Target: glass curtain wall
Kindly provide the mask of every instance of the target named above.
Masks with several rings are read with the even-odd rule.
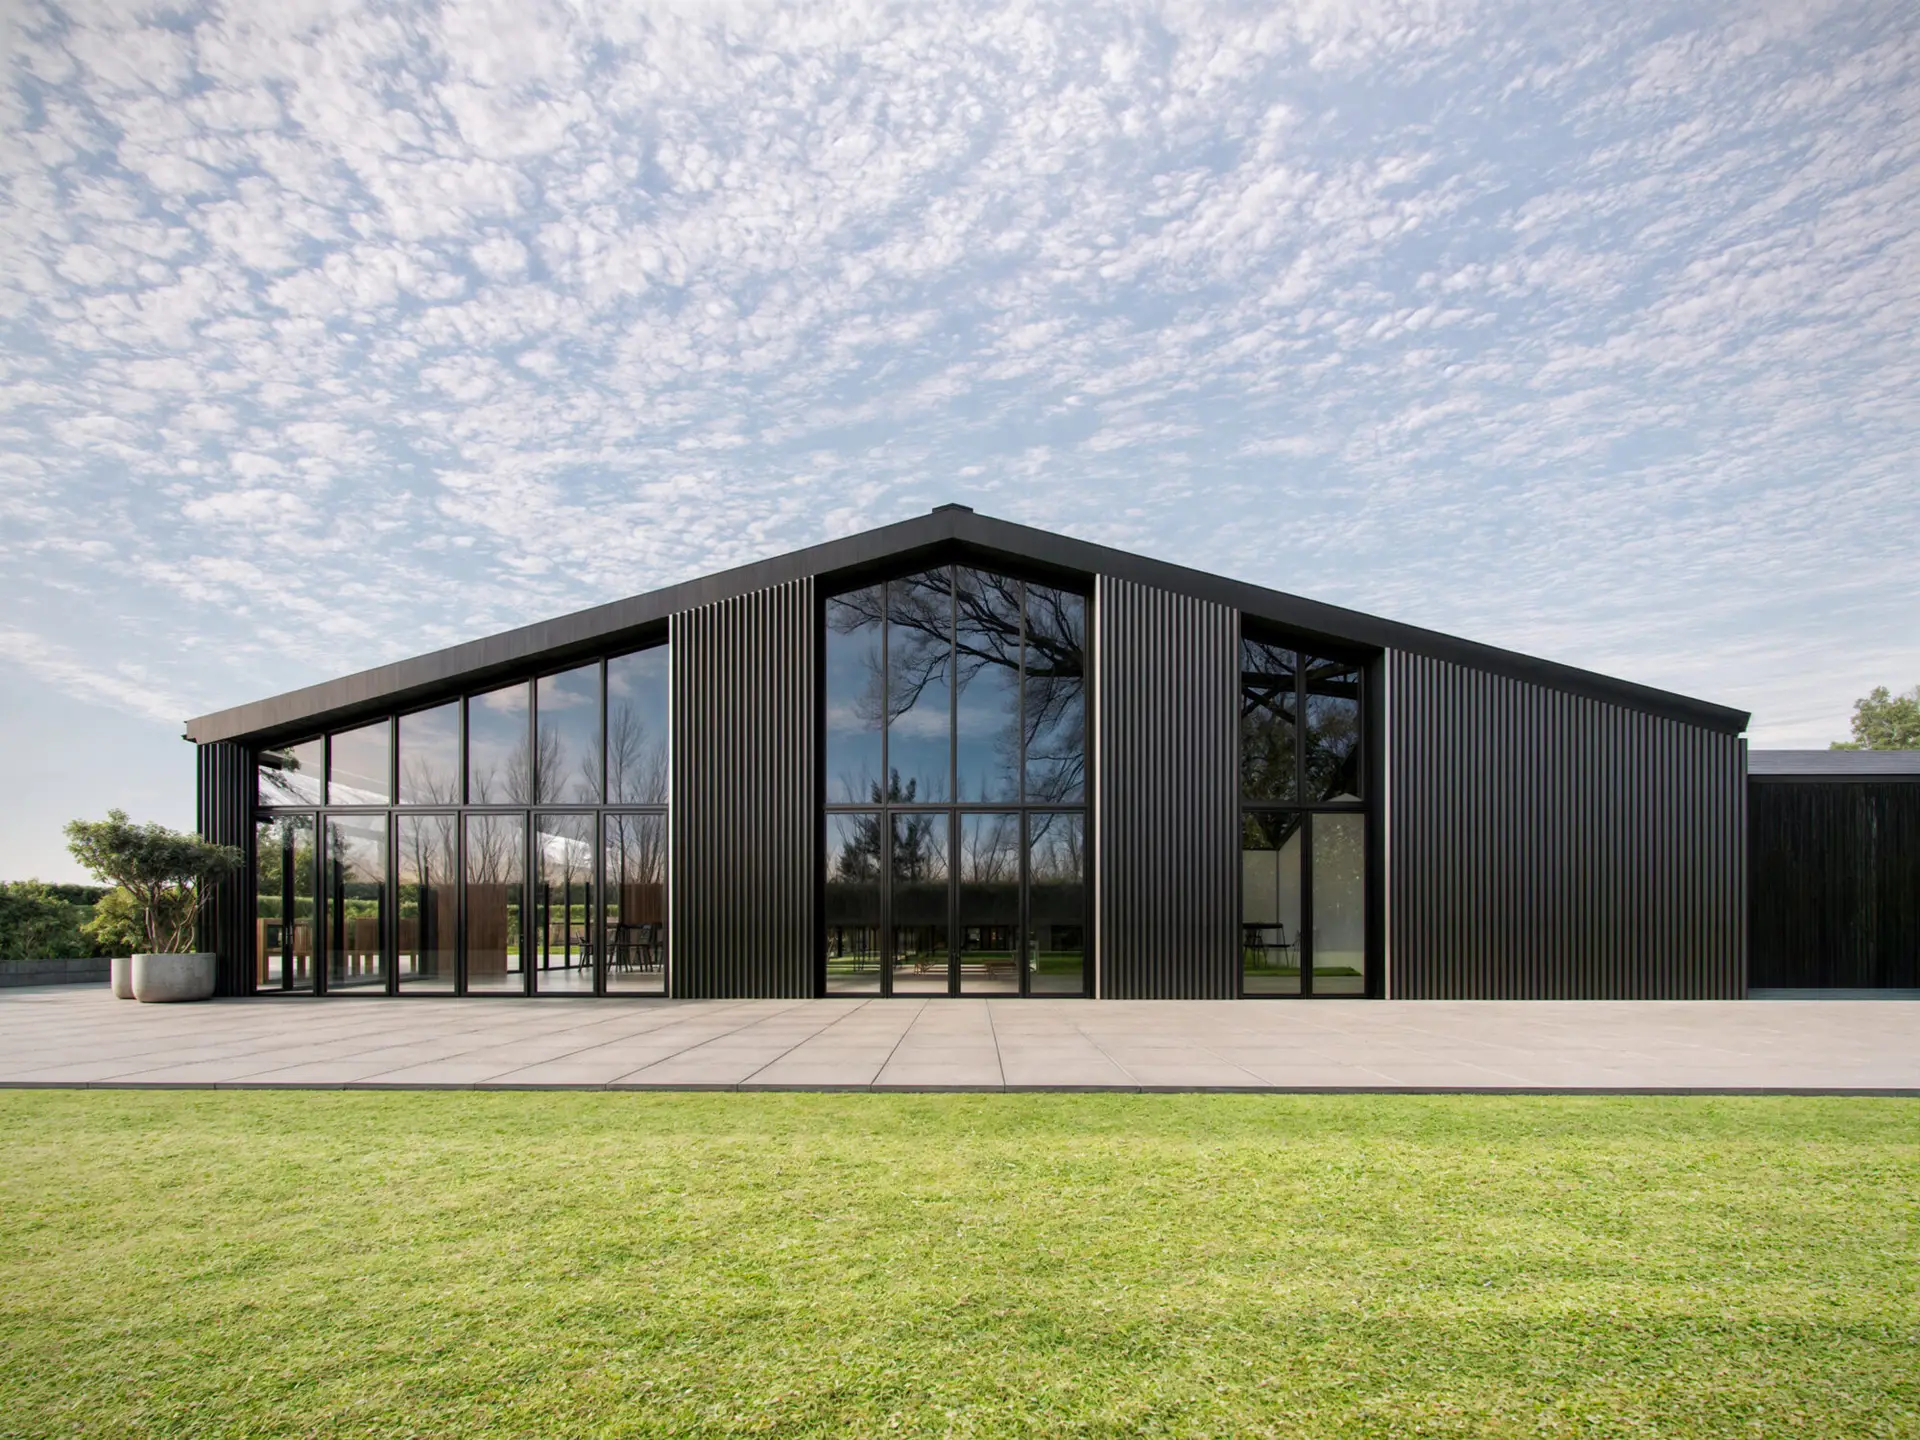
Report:
[[[831,597],[826,604],[824,982],[826,993],[947,994],[1087,993],[1085,861],[1086,598],[1079,594],[972,567],[943,566]]]
[[[1241,648],[1240,745],[1242,808],[1242,993],[1249,996],[1364,996],[1367,992],[1367,797],[1363,772],[1364,668],[1353,661],[1308,655],[1285,643],[1247,637]]]
[[[664,645],[494,687],[432,706],[257,752],[255,984],[258,989],[353,993],[560,994],[665,990],[668,952],[666,889],[670,656]]]

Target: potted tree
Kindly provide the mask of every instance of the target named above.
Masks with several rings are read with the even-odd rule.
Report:
[[[216,957],[212,953],[191,951],[202,890],[236,870],[243,863],[240,851],[155,824],[135,825],[117,808],[102,821],[75,820],[65,826],[70,852],[103,883],[117,885],[131,897],[140,915],[140,937],[147,949],[131,954],[128,977],[133,997],[142,1001],[179,1001],[211,998],[216,982]]]

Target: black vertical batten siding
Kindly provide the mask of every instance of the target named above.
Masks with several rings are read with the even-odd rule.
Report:
[[[197,745],[197,830],[203,839],[240,849],[247,862],[203,897],[197,925],[199,949],[217,955],[216,993],[223,996],[248,995],[254,993],[252,846],[250,836],[254,773],[249,751],[240,744],[223,741]]]
[[[1797,988],[1920,988],[1920,783],[1892,781],[1883,783],[1754,779],[1750,791],[1752,986]]]
[[[1407,652],[1390,651],[1387,660],[1389,993],[1396,998],[1741,998],[1746,990],[1744,743],[1738,736]]]
[[[1225,606],[1106,576],[1098,576],[1094,602],[1094,818],[1097,993],[1104,998],[1233,998],[1238,985],[1237,613]]]
[[[809,578],[675,614],[671,619],[672,719],[669,984],[673,995],[686,997],[807,997],[816,992],[818,821],[816,800],[818,605],[815,583]]]

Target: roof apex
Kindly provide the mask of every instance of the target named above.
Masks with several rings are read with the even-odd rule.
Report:
[[[187,740],[280,739],[415,705],[628,645],[636,647],[663,638],[670,615],[802,578],[817,577],[829,585],[916,564],[968,559],[1079,579],[1088,586],[1101,574],[1209,600],[1319,643],[1365,651],[1404,650],[1728,733],[1743,732],[1750,717],[1742,711],[1282,592],[977,513],[969,506],[950,501],[914,517],[673,585],[192,719],[185,724]]]

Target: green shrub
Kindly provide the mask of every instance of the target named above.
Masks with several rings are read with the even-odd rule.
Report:
[[[59,959],[87,957],[95,953],[91,937],[83,931],[89,916],[88,907],[70,902],[59,893],[60,889],[35,879],[9,883],[0,882],[0,959]]]

